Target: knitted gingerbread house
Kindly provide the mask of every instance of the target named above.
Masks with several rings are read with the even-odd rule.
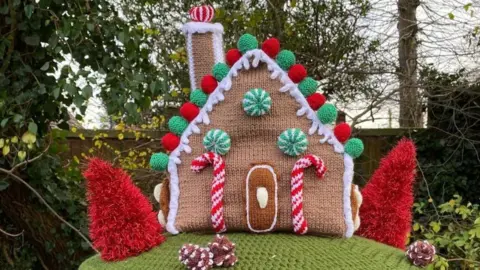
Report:
[[[332,128],[337,116],[335,105],[325,102],[325,98],[319,91],[319,83],[308,75],[304,67],[296,63],[295,56],[291,51],[281,50],[278,40],[272,38],[265,41],[260,47],[256,38],[248,34],[241,36],[235,49],[229,50],[224,61],[222,25],[209,23],[208,11],[204,16],[186,24],[182,28],[186,37],[191,89],[190,101],[180,108],[180,116],[175,116],[168,121],[170,131],[161,141],[168,154],[158,153],[152,157],[151,164],[154,169],[168,169],[169,176],[162,188],[158,187],[155,194],[162,204],[159,219],[170,233],[197,231],[213,231],[217,232],[246,231],[257,233],[279,231],[334,235],[350,237],[359,225],[358,211],[362,198],[357,187],[352,185],[353,169],[353,159],[359,156],[363,150],[363,143],[357,139],[349,139],[350,127],[344,123]]]
[[[186,36],[191,87],[190,101],[181,106],[179,116],[172,117],[168,123],[170,131],[161,140],[166,152],[153,154],[149,163],[153,169],[167,171],[170,177],[155,187],[154,196],[161,203],[157,221],[150,204],[126,173],[99,159],[92,159],[84,174],[87,181],[91,237],[101,256],[93,256],[80,266],[80,270],[107,269],[193,269],[209,269],[220,266],[244,269],[411,269],[402,252],[411,226],[413,197],[412,187],[415,173],[415,146],[410,140],[403,140],[384,158],[368,183],[361,191],[352,183],[354,160],[363,152],[363,143],[358,139],[350,138],[351,128],[343,122],[333,127],[338,112],[318,90],[318,82],[308,76],[304,67],[296,63],[294,53],[280,49],[279,41],[271,37],[260,46],[256,38],[248,34],[241,36],[235,49],[227,51],[225,64],[222,41],[223,29],[221,25],[209,23],[213,16],[213,7],[199,7],[191,10],[192,22],[185,24],[182,29]],[[436,249],[426,242],[417,241],[405,252],[412,264],[423,266],[432,262]],[[181,232],[208,232],[225,233],[237,244],[238,248],[224,236],[218,236],[205,248],[194,244],[209,242],[209,234],[186,233],[166,238],[161,234],[164,226],[172,235]],[[292,234],[321,234],[350,238],[355,231],[357,235],[347,241],[313,236],[298,237]],[[251,235],[268,232],[285,232],[290,234]]]

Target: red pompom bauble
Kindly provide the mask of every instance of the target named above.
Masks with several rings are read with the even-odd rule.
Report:
[[[316,111],[317,110],[326,102],[326,99],[324,95],[319,93],[315,93],[307,97],[307,100],[311,108]]]
[[[181,116],[184,117],[187,121],[191,122],[199,113],[200,109],[194,104],[190,102],[186,102],[181,106],[180,111]]]
[[[218,84],[218,83],[214,76],[210,75],[206,75],[202,78],[201,83],[201,89],[202,89],[204,93],[209,94],[213,92],[216,88]]]
[[[339,141],[343,143],[349,139],[351,135],[351,127],[346,123],[341,123],[337,125],[336,125],[334,129],[334,134],[335,136],[338,140]]]
[[[237,49],[230,49],[226,54],[226,61],[229,66],[233,66],[242,56],[241,52]]]
[[[304,66],[300,64],[295,64],[289,69],[288,74],[291,80],[295,83],[299,83],[307,76],[307,72]]]
[[[269,57],[274,58],[276,57],[280,50],[280,42],[275,38],[270,38],[266,40],[265,40],[263,44],[262,45],[262,49]]]
[[[180,138],[176,135],[173,133],[170,132],[168,133],[162,137],[161,142],[162,145],[164,149],[168,151],[172,151],[176,149],[178,146],[180,142]]]

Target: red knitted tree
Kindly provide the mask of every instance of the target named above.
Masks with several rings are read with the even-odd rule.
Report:
[[[162,243],[165,239],[162,233],[162,228],[157,219],[148,200],[132,182],[128,174],[121,169],[115,168],[107,162],[97,158],[94,158],[90,160],[87,170],[82,173],[87,180],[87,187],[88,213],[90,220],[90,236],[93,241],[93,245],[101,252],[101,258],[108,261],[112,261],[124,259],[128,257],[137,255]]]
[[[406,236],[410,231],[412,219],[413,191],[413,185],[415,177],[416,159],[416,153],[415,146],[411,140],[406,139],[402,139],[392,151],[380,161],[380,167],[376,170],[368,183],[361,192],[363,196],[363,202],[360,209],[360,216],[361,224],[357,234],[364,237],[405,250]]]

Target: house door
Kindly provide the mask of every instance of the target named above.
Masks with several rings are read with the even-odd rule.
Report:
[[[277,176],[272,166],[267,164],[257,164],[252,167],[248,173],[246,180],[245,190],[246,208],[246,221],[249,229],[253,232],[259,233],[272,231],[275,227],[277,218],[278,203],[277,196]]]

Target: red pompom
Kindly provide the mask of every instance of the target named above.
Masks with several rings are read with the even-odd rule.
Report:
[[[176,149],[178,146],[180,142],[180,138],[176,135],[173,133],[170,132],[168,133],[162,137],[161,142],[162,145],[164,149],[168,151],[172,151]]]
[[[289,69],[288,74],[291,80],[295,83],[299,83],[307,76],[307,72],[304,66],[300,64],[295,64]]]
[[[230,49],[226,54],[226,61],[229,66],[233,66],[242,56],[241,52],[237,49]]]
[[[190,102],[186,102],[181,106],[180,111],[181,116],[184,117],[187,121],[191,122],[199,113],[200,109],[194,104]]]
[[[311,108],[316,111],[317,110],[326,102],[326,99],[324,95],[319,93],[314,93],[306,98]]]
[[[265,40],[262,45],[262,49],[269,57],[274,58],[276,57],[280,50],[280,42],[275,38],[270,38],[266,40]]]
[[[414,143],[410,140],[406,139],[402,139],[392,151],[385,157],[381,160],[380,165],[362,191],[363,201],[359,211],[360,215],[361,224],[357,234],[364,237],[401,249],[405,249],[405,243],[411,228],[412,216],[412,209],[414,200],[413,193],[413,184],[415,179],[416,159],[416,152]]]
[[[218,84],[218,83],[214,76],[210,75],[206,75],[202,78],[201,83],[201,87],[204,93],[209,94],[213,92],[216,88]]]
[[[334,129],[334,134],[335,136],[338,140],[339,141],[343,143],[349,139],[351,135],[351,127],[346,123],[341,123],[337,125],[336,125]]]
[[[108,261],[115,261],[138,255],[164,242],[165,238],[162,234],[162,228],[158,220],[150,202],[134,184],[128,174],[120,168],[115,168],[109,163],[98,158],[92,158],[89,163],[87,169],[83,172],[83,176],[87,179],[87,192],[89,224],[89,233],[94,245],[100,252],[102,259]]]

